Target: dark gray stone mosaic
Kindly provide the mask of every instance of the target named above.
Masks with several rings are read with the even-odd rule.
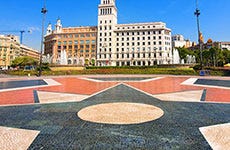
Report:
[[[230,80],[220,80],[206,79],[198,79],[194,84],[204,85],[217,86],[226,87],[230,87]]]
[[[45,85],[49,85],[43,80],[25,80],[23,81],[14,81],[0,82],[0,90],[5,89],[18,88],[27,87],[36,86]]]

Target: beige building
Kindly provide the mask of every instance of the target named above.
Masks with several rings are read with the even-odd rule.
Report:
[[[20,45],[18,37],[13,35],[0,35],[0,68],[2,69],[6,69],[10,67],[12,62],[15,58],[22,56],[28,56],[32,57],[36,60],[39,60],[39,52],[35,50],[24,45]]]
[[[21,45],[20,48],[20,56],[29,56],[33,58],[38,61],[40,60],[40,52],[37,51],[32,48],[29,47],[24,45]]]
[[[17,57],[20,56],[20,47],[19,38],[17,36],[11,35],[0,35],[0,68],[2,69],[6,69],[10,66],[12,61]]]
[[[182,49],[182,47],[187,48],[192,47],[190,46],[196,45],[196,43],[189,41],[191,40],[185,39],[184,39],[183,35],[177,34],[178,35],[173,35],[172,38],[172,47],[175,48],[181,47]]]
[[[44,59],[50,63],[64,65],[90,65],[95,63],[96,59],[96,46],[97,40],[96,42],[97,34],[97,27],[92,26],[78,27],[74,27],[62,28],[61,20],[59,18],[55,27],[55,30],[52,30],[52,26],[50,23],[47,29],[47,33],[45,37],[45,48],[44,55],[47,57]]]

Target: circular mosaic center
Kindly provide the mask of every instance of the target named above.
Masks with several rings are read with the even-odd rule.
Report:
[[[150,105],[134,103],[109,103],[107,104],[101,104],[88,107],[87,107],[83,109],[78,112],[78,116],[83,120],[97,123],[112,124],[135,124],[147,122],[155,120],[163,116],[164,113],[163,110],[157,107]]]

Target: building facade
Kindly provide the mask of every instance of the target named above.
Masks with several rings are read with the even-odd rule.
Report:
[[[191,47],[192,46],[197,44],[193,42],[191,42],[191,41],[187,39],[188,40],[184,39],[183,35],[177,34],[178,35],[173,35],[172,38],[172,47],[175,48],[181,47],[182,49],[182,47],[187,48]]]
[[[20,56],[20,47],[19,38],[17,36],[11,35],[0,35],[0,68],[2,69],[6,69],[10,66],[12,61],[17,57]]]
[[[97,65],[100,66],[150,66],[162,64],[172,64],[172,54],[171,29],[167,28],[165,23],[161,22],[140,23],[132,24],[117,24],[117,10],[115,0],[101,0],[101,3],[98,8],[98,30],[97,53]]]
[[[45,45],[44,56],[45,54],[50,63],[64,65],[85,65],[91,64],[91,65],[95,63],[96,55],[97,32],[97,27],[92,26],[90,27],[73,27],[63,28],[60,19],[58,19],[54,30],[52,30],[52,26],[50,23],[47,29],[47,33],[45,37]]]
[[[39,51],[32,49],[34,48],[27,47],[29,46],[23,45],[21,43],[20,48],[20,56],[27,56],[31,57],[37,61],[39,61],[40,57],[40,52],[37,52]]]
[[[33,58],[38,61],[40,53],[37,51],[24,45],[20,45],[19,39],[17,36],[13,35],[0,35],[0,68],[3,69],[8,69],[11,65],[12,61],[16,58],[22,56],[29,56]]]
[[[230,42],[220,42],[221,48],[222,50],[227,49],[225,50],[230,50]]]

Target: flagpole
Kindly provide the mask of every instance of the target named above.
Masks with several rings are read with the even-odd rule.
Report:
[[[46,0],[44,0],[44,5],[41,11],[42,15],[43,13],[42,24],[42,31],[41,44],[40,59],[39,73],[38,76],[40,77],[42,74],[42,59],[43,55],[44,43],[44,32],[45,20],[47,11],[46,6]]]
[[[199,18],[200,14],[201,14],[199,9],[198,8],[198,0],[196,0],[196,8],[195,13],[194,13],[197,18],[197,22],[198,36],[199,48],[200,46],[199,50],[200,48],[200,62],[201,70],[203,70],[203,55],[202,52],[203,54],[202,50],[203,46],[202,47],[202,42],[201,38],[202,34],[200,30],[200,25]]]

